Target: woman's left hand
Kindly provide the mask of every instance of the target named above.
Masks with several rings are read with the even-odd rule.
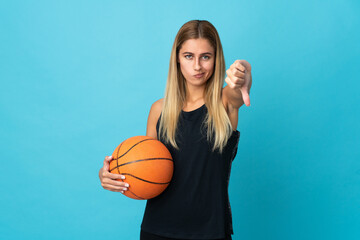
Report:
[[[250,106],[249,89],[250,91],[251,83],[251,65],[245,60],[236,60],[230,67],[226,72],[227,76],[225,80],[230,88],[236,90],[240,90],[244,102],[246,106]]]

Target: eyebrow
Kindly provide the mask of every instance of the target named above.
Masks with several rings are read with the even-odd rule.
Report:
[[[203,55],[207,54],[212,55],[212,53],[210,52],[206,52],[199,55]],[[194,54],[190,52],[189,52],[185,52],[182,54]]]

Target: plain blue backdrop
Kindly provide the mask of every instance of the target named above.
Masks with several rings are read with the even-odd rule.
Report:
[[[252,66],[253,84],[250,97],[252,106],[240,108],[238,129],[241,133],[238,154],[232,166],[229,193],[233,214],[234,240],[247,240],[360,239],[360,111],[359,107],[360,5],[358,0],[310,1],[253,0],[249,1],[8,1],[0,2],[0,106],[1,126],[0,239],[138,239],[146,200],[134,200],[102,188],[98,176],[104,157],[111,154],[117,145],[128,137],[145,134],[147,117],[152,103],[163,96],[168,72],[170,53],[176,33],[185,22],[195,19],[209,20],[217,29],[223,45],[227,69],[236,59],[246,59]]]

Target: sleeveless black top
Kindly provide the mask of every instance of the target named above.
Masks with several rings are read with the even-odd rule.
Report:
[[[182,111],[179,117],[178,128],[176,134],[176,141],[179,147],[179,151],[172,147],[171,144],[167,144],[159,138],[158,139],[166,145],[172,155],[174,163],[174,170],[173,177],[169,185],[159,196],[147,200],[143,219],[141,227],[143,231],[171,238],[198,239],[211,239],[224,238],[231,239],[231,234],[233,234],[231,209],[228,194],[228,187],[232,162],[236,155],[240,132],[236,130],[233,132],[221,154],[217,150],[212,153],[212,144],[207,141],[205,124],[203,124],[207,111],[206,104],[197,109],[189,112]],[[160,116],[156,128],[159,134],[159,124]]]

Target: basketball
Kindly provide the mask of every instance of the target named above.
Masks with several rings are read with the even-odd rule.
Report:
[[[116,174],[120,174],[126,176],[126,180],[118,179],[116,180],[129,183],[128,190],[122,193],[128,197],[139,200],[151,199],[161,194],[169,184],[173,175],[173,160],[169,151],[163,143],[153,138],[145,136],[135,136],[127,139],[117,146],[112,155],[113,158],[110,162],[109,172]]]

